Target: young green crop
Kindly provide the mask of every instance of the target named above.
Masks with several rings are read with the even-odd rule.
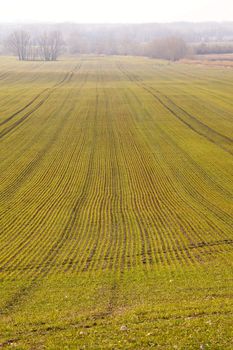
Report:
[[[94,57],[88,56],[53,62],[18,62],[9,58],[0,58],[0,121],[1,167],[0,198],[1,203],[0,270],[0,347],[24,349],[205,349],[232,349],[232,254],[233,234],[232,204],[233,134],[232,113],[233,69],[180,64],[130,57]]]

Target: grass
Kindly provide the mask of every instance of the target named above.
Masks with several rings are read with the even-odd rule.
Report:
[[[181,64],[175,64],[141,58],[97,57],[66,58],[56,63],[18,62],[11,58],[0,58],[0,84],[1,200],[0,269],[0,348],[35,349],[229,349],[233,349],[232,308],[232,245],[233,241],[232,196],[233,148],[232,144],[233,86],[233,70],[223,68]]]

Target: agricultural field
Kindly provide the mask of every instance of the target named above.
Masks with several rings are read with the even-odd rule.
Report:
[[[82,56],[78,58],[64,58],[57,62],[19,62],[12,58],[0,57],[0,141],[1,145],[0,198],[1,204],[0,229],[0,348],[33,349],[137,349],[200,349],[233,350],[233,201],[233,69],[229,68],[180,63],[171,63],[143,58]]]

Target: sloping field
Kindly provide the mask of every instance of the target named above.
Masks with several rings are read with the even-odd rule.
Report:
[[[142,58],[98,57],[91,56],[51,63],[31,62],[19,62],[9,58],[0,58],[0,139],[1,147],[0,196],[1,206],[0,263],[0,348],[38,349],[233,349],[233,316],[233,218],[232,214],[233,182],[233,69],[180,64],[171,64]]]

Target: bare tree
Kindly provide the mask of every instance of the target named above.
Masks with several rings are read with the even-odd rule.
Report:
[[[43,33],[38,40],[40,49],[41,57],[46,61],[56,61],[63,48],[63,40],[60,32],[56,31],[54,31],[50,33]]]
[[[44,61],[49,61],[50,59],[50,51],[49,38],[47,33],[45,32],[40,36],[38,40],[40,51],[41,60],[42,59],[46,60]]]
[[[59,31],[55,31],[50,33],[50,46],[51,54],[50,56],[52,61],[56,61],[60,53],[62,52],[63,44],[64,43],[62,37],[61,33]]]
[[[187,52],[187,47],[185,42],[183,39],[175,37],[170,37],[168,38],[162,39],[158,39],[152,42],[148,45],[148,55],[155,58],[167,59],[168,60],[175,61],[185,57],[185,56]]]
[[[18,56],[19,60],[35,60],[56,61],[63,48],[64,43],[60,32],[54,31],[47,33],[46,32],[39,37],[35,37],[31,41],[31,37],[28,32],[21,30],[15,31],[11,34],[9,36],[6,42],[7,48],[13,53]]]
[[[19,60],[27,60],[30,49],[30,35],[28,32],[21,30],[20,31],[16,31],[14,32],[8,37],[7,44],[11,51],[18,56]]]

